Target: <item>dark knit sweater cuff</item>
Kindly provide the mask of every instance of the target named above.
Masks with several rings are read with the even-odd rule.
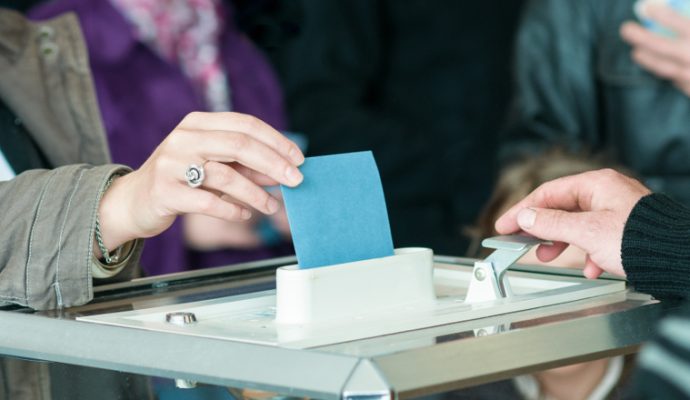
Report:
[[[652,194],[642,198],[633,209],[625,226],[621,251],[622,261],[629,282],[637,291],[650,294],[657,298],[688,298],[690,293],[690,210],[661,194]]]

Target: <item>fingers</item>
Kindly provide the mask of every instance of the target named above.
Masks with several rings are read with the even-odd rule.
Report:
[[[497,220],[495,225],[496,231],[500,234],[508,234],[517,232],[522,228],[518,222],[518,215],[523,209],[533,207],[576,211],[589,209],[591,202],[591,187],[586,183],[592,173],[586,173],[578,175],[570,176],[545,183],[531,193],[524,199],[512,207],[502,216]],[[524,213],[523,218],[529,215]]]
[[[221,192],[231,197],[268,215],[273,214],[280,209],[280,203],[263,189],[240,173],[228,166],[217,162],[208,162],[205,166],[206,177],[202,187]]]
[[[522,229],[518,221],[518,215],[524,208],[546,208],[565,211],[598,211],[613,209],[623,212],[629,212],[641,197],[649,193],[649,190],[637,181],[611,169],[604,169],[596,171],[591,171],[550,181],[540,186],[521,201],[512,207],[495,222],[496,231],[500,234],[509,234],[517,232]],[[606,195],[614,192],[616,196]],[[529,213],[522,216],[527,217]],[[553,240],[559,239],[549,238]]]
[[[593,262],[589,255],[588,255],[585,262],[585,266],[583,270],[583,274],[586,278],[591,279],[596,279],[605,271],[600,268],[597,264]]]
[[[538,238],[575,245],[596,258],[597,264],[589,267],[587,274],[595,276],[599,273],[596,267],[618,275],[625,276],[620,257],[620,245],[625,222],[634,206],[644,196],[651,192],[639,182],[610,169],[605,169],[562,178],[542,185],[510,209],[496,221],[495,228],[500,235],[523,231]],[[554,249],[539,248],[537,256],[544,262],[562,252],[562,245],[557,245]]]
[[[602,230],[598,220],[601,216],[595,212],[571,212],[558,210],[538,208],[526,208],[520,212],[517,219],[521,230],[541,239],[567,243],[577,246],[588,252],[595,248],[598,242],[605,239],[602,234]],[[541,249],[541,253],[547,258],[551,256],[560,254],[565,247],[561,244],[556,244],[556,249],[550,250]]]
[[[132,220],[137,222],[137,228],[132,230],[136,237],[148,237],[159,233],[168,228],[178,214],[201,214],[229,221],[248,220],[251,216],[250,206],[268,214],[274,214],[280,207],[279,203],[259,186],[281,184],[295,187],[304,179],[297,166],[304,162],[304,156],[297,146],[271,127],[256,118],[236,113],[190,113],[158,147],[140,169],[130,174],[138,178],[131,180],[127,198],[143,198],[145,207],[133,207]],[[191,189],[185,182],[185,173],[191,164],[204,165],[205,177],[202,188]]]
[[[664,58],[664,57],[649,51],[639,50],[635,50],[632,54],[633,60],[641,66],[659,77],[675,81],[688,80],[690,76],[685,76],[685,70],[681,64]]]
[[[250,219],[252,214],[249,210],[237,204],[223,200],[213,193],[203,190],[188,188],[181,188],[171,201],[175,214],[200,214],[221,219],[228,221],[244,221]]]
[[[690,37],[690,19],[676,12],[671,8],[661,5],[650,5],[644,10],[647,17],[657,22],[661,25],[669,28],[681,36]]]
[[[234,163],[230,166],[251,181],[260,186],[275,186],[279,184],[278,182],[271,178],[265,175],[244,166],[240,164]]]
[[[558,257],[567,249],[569,245],[563,242],[553,242],[553,245],[542,245],[538,246],[536,252],[537,258],[541,261],[546,263],[550,262],[554,260]]]
[[[621,31],[621,35],[623,39],[633,46],[634,50],[632,54],[634,60],[645,68],[658,75],[664,78],[673,79],[687,79],[688,77],[684,76],[686,69],[684,66],[690,65],[690,46],[686,41],[669,38],[658,35],[650,31],[635,23],[629,22],[622,26]],[[690,25],[690,19],[685,23]]]
[[[212,113],[194,112],[187,115],[177,127],[181,129],[193,130],[236,132],[242,133],[254,138],[268,146],[289,160],[295,165],[301,165],[304,161],[304,155],[296,144],[289,140],[283,135],[264,122],[257,118],[249,115],[230,112],[218,112]]]
[[[660,6],[649,6],[644,9],[645,15],[659,24],[676,32],[677,37],[669,38],[652,32],[633,22],[629,22],[622,25],[620,32],[622,38],[633,46],[632,57],[635,62],[652,73],[662,78],[670,80],[683,92],[690,94],[690,19],[677,13],[668,7]]]
[[[187,246],[195,250],[208,251],[231,248],[242,249],[249,249],[261,246],[261,240],[256,232],[254,225],[248,221],[232,222],[198,214],[186,214],[183,219],[183,229],[185,241]]]
[[[621,30],[621,35],[623,39],[637,49],[654,54],[655,56],[681,63],[690,63],[690,57],[687,53],[686,45],[681,41],[656,34],[644,28],[638,24],[633,22],[629,22],[622,25]]]
[[[238,163],[247,168],[237,169],[240,173],[259,185],[273,185],[278,183],[293,187],[301,183],[303,177],[297,166],[304,162],[304,156],[297,146],[265,123],[255,117],[236,113],[204,113],[197,112],[188,114],[166,141],[165,153],[177,159],[193,162],[200,162],[208,160],[226,163]]]
[[[224,162],[237,162],[282,184],[293,187],[301,183],[303,177],[299,169],[270,147],[246,134],[234,132],[206,131],[201,134],[197,132],[180,132],[186,137],[185,141],[189,147],[190,157],[200,157],[205,160]]]

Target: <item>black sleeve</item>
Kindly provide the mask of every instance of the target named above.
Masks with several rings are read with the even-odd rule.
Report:
[[[650,294],[658,298],[688,298],[690,293],[690,210],[661,194],[652,194],[641,199],[632,211],[625,226],[621,251],[622,261],[628,280],[638,291]]]
[[[532,0],[526,9],[518,31],[515,55],[515,86],[513,102],[508,125],[504,133],[499,157],[503,163],[537,153],[549,147],[559,146],[575,152],[594,148],[598,145],[599,127],[595,51],[597,41],[594,11],[589,0],[568,1],[556,0]]]

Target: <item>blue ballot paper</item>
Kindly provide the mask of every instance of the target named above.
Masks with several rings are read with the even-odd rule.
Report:
[[[304,176],[302,184],[295,188],[281,186],[293,240],[300,268],[312,268],[393,255],[393,245],[385,200],[379,173],[372,152],[360,152],[307,158],[300,169]]]

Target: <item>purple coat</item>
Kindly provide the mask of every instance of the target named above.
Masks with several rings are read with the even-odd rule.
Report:
[[[114,162],[139,168],[157,146],[188,112],[204,110],[204,103],[180,68],[165,61],[147,46],[137,40],[133,28],[121,13],[107,0],[55,0],[38,6],[29,13],[32,19],[46,19],[68,11],[75,12],[79,18],[90,55],[90,62],[100,107]],[[265,58],[234,25],[231,10],[226,10],[227,26],[221,37],[221,52],[231,90],[234,111],[255,115],[278,129],[285,129],[285,120],[282,93],[277,79]],[[179,219],[172,227],[157,237],[148,239],[141,260],[145,272],[150,275],[176,272],[188,269],[227,264],[264,258],[285,254],[286,246],[246,251],[228,251],[196,253],[187,250],[184,243],[181,223]]]

